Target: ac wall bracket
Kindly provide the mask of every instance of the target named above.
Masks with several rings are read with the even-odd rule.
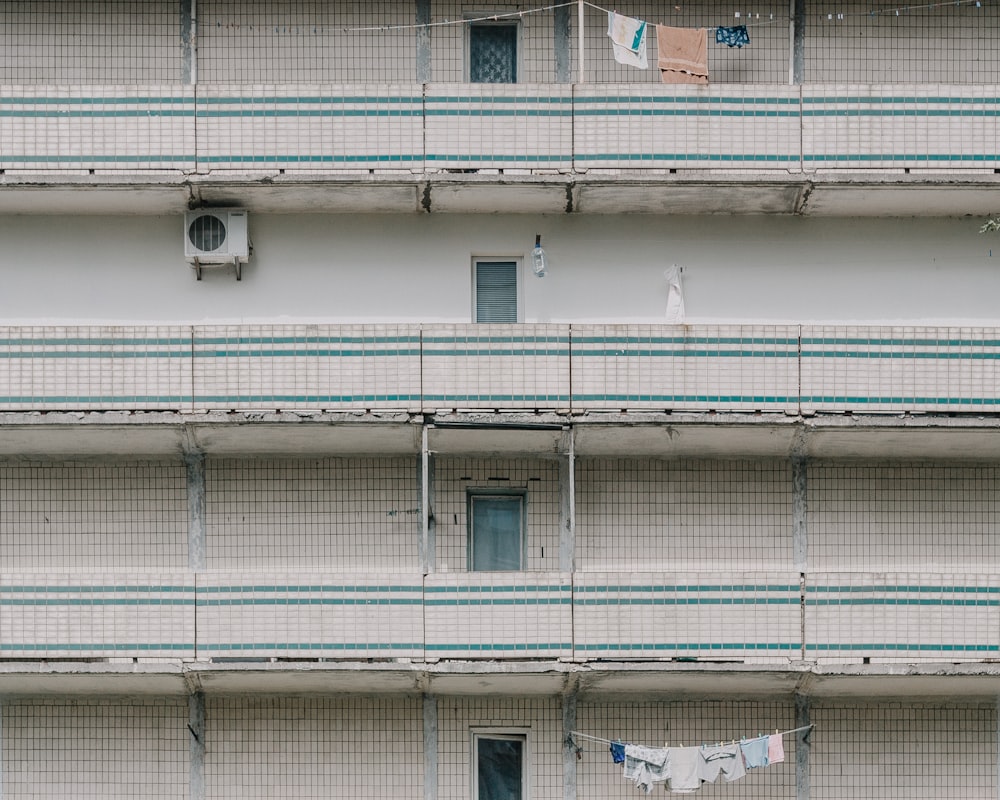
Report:
[[[191,266],[195,271],[197,280],[202,281],[202,270],[204,266],[218,267],[231,265],[235,267],[236,281],[242,281],[242,263],[239,258],[235,258],[230,262],[214,262],[210,264],[202,264],[199,258],[195,257],[191,260]]]

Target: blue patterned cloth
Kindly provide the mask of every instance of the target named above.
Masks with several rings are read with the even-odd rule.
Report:
[[[609,748],[613,758],[613,763],[623,763],[625,760],[625,747],[624,743],[612,742]]]
[[[733,27],[716,27],[716,44],[725,44],[731,47],[741,47],[750,43],[750,40],[746,26],[741,25]]]

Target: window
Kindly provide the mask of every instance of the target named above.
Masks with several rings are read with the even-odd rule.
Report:
[[[473,733],[474,763],[475,774],[476,800],[527,800],[525,762],[527,742],[527,734],[487,731]]]
[[[517,79],[517,47],[518,29],[516,23],[489,22],[485,23],[470,23],[469,28],[469,80],[473,83],[515,83]]]
[[[523,568],[525,543],[526,493],[516,490],[505,491],[491,490],[468,490],[467,501],[468,536],[468,567],[470,571],[518,571]]]
[[[474,306],[473,311],[474,321],[478,323],[515,323],[519,321],[519,288],[518,283],[519,263],[515,260],[497,260],[475,259],[473,265]]]

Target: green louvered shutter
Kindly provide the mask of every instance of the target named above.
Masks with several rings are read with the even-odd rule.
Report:
[[[479,323],[514,323],[518,322],[517,283],[517,261],[477,261],[475,267],[476,290],[475,297],[475,321]]]

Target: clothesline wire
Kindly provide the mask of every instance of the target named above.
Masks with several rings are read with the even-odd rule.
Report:
[[[980,7],[989,0],[947,0],[941,2],[876,9],[872,9],[862,12],[837,12],[833,13],[819,12],[820,17],[824,15],[829,19],[834,19],[841,21],[848,17],[873,17],[883,15],[893,15],[898,16],[902,13],[907,13],[911,11],[928,10],[938,8],[955,7],[965,5],[974,5]],[[752,13],[747,11],[746,19],[737,16],[743,26],[749,28],[780,23],[787,23],[787,18],[775,19],[773,13],[770,19],[751,21]],[[585,0],[584,5],[605,13],[612,13],[611,9],[605,8]],[[709,32],[714,32],[719,26],[705,28]]]
[[[577,731],[571,731],[569,736],[607,744],[621,744],[621,740],[613,740],[595,736]],[[783,736],[798,732],[812,729],[815,725],[815,723],[775,733],[775,735]]]
[[[756,27],[778,23],[782,22],[787,23],[787,19],[772,19],[754,22],[741,22],[744,27]],[[617,13],[610,9],[605,8],[585,0],[584,5],[599,11],[606,13]],[[706,32],[714,33],[719,26],[705,28]]]
[[[577,6],[576,0],[546,6],[509,12],[500,12],[473,18],[464,18],[460,20],[446,20],[439,22],[420,23],[400,25],[374,26],[350,28],[343,28],[344,33],[393,31],[439,27],[470,24],[484,22],[499,21],[503,19],[520,18],[527,15],[545,12],[564,7]]]
[[[540,7],[509,12],[500,12],[472,18],[436,22],[341,28],[342,33],[383,32],[398,31],[471,24],[517,18],[571,6],[578,6],[578,0],[569,1]],[[948,1],[871,10],[864,12],[835,13],[838,21],[850,16],[873,16],[885,14],[898,14],[914,11],[974,4],[978,7],[989,0],[952,0]],[[746,28],[787,22],[787,19],[775,19],[751,21],[749,12],[747,21],[743,23]],[[583,5],[608,14],[611,10],[585,0]],[[716,27],[709,27],[707,31],[715,31]]]

